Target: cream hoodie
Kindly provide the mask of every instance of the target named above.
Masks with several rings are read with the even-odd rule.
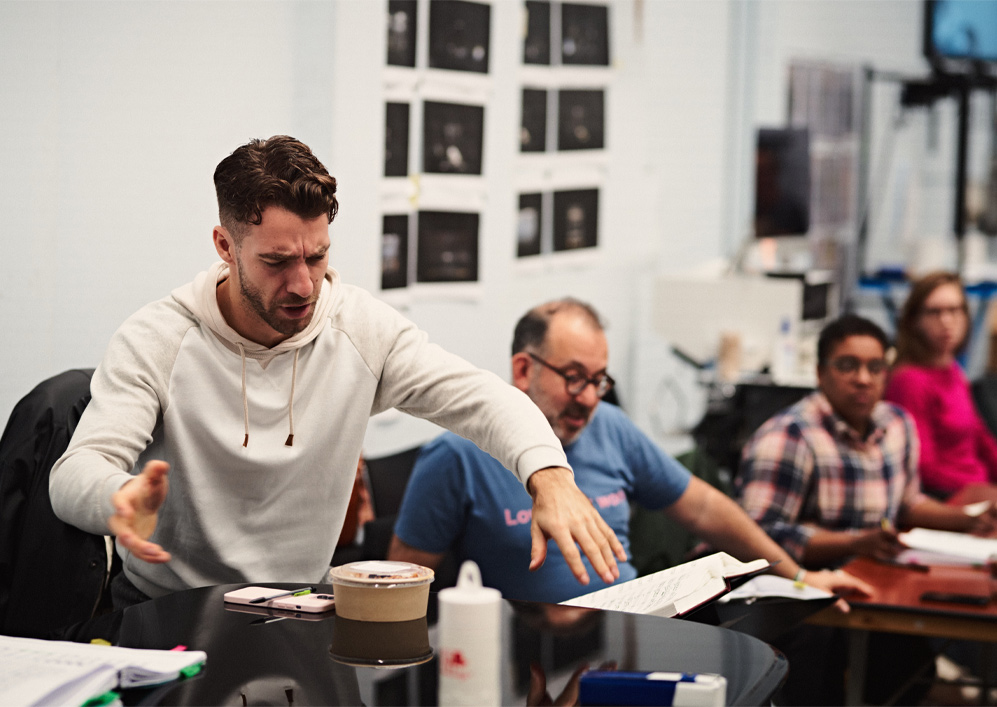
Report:
[[[346,510],[369,416],[392,407],[432,421],[470,439],[515,472],[524,484],[532,472],[550,466],[568,466],[564,454],[545,417],[524,394],[501,380],[428,342],[428,337],[391,308],[360,289],[343,284],[337,272],[329,268],[309,328],[269,349],[244,339],[225,323],[217,304],[216,285],[228,275],[227,265],[219,262],[190,283],[133,314],[114,335],[91,383],[92,397],[66,453],[52,468],[49,486],[54,510],[61,519],[91,533],[106,534],[111,495],[151,458],[170,463],[169,492],[152,539],[173,555],[171,561],[157,566],[140,561],[119,546],[127,577],[150,597],[197,586],[239,582],[317,582],[329,566]]]

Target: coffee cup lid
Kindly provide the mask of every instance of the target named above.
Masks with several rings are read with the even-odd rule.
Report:
[[[368,560],[350,563],[332,568],[330,573],[333,580],[361,584],[419,584],[429,582],[434,578],[433,570],[413,563],[392,561]]]

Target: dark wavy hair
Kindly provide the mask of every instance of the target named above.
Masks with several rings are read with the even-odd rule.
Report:
[[[512,346],[512,355],[516,354],[530,348],[542,350],[546,337],[550,322],[554,315],[561,311],[571,310],[581,313],[598,331],[603,331],[605,327],[597,311],[591,305],[571,297],[566,297],[536,306],[527,312],[518,322],[515,328]]]
[[[968,321],[969,311],[962,280],[957,274],[945,271],[938,271],[927,274],[914,282],[902,309],[897,328],[897,364],[906,363],[921,365],[929,363],[934,357],[934,353],[917,327],[918,320],[923,314],[925,301],[939,286],[950,284],[957,285],[962,293],[962,310]],[[961,352],[967,342],[969,331],[968,325],[966,334],[957,348],[957,352]]]
[[[865,318],[852,314],[845,314],[826,325],[822,330],[819,336],[817,350],[818,366],[822,368],[828,364],[831,353],[839,343],[852,336],[869,336],[879,341],[885,353],[889,347],[889,341],[887,335],[879,325]]]
[[[331,224],[338,210],[338,202],[335,196],[338,183],[304,143],[285,135],[277,135],[265,140],[255,139],[241,146],[218,164],[213,176],[218,201],[220,222],[238,241],[243,236],[245,224],[260,225],[263,211],[270,206],[276,206],[287,210],[304,219],[311,219],[325,214]]]

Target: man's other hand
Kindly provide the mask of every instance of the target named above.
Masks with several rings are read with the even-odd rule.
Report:
[[[530,570],[534,571],[543,565],[547,552],[547,541],[552,538],[558,545],[570,569],[581,584],[589,584],[589,579],[579,552],[579,546],[596,572],[607,583],[611,583],[620,576],[616,560],[627,561],[624,549],[613,531],[598,513],[590,501],[575,485],[571,471],[561,466],[538,470],[530,477],[527,486],[533,500],[533,507],[531,527],[532,543]]]
[[[166,563],[172,558],[161,546],[148,541],[155,529],[159,510],[166,497],[168,489],[167,474],[170,466],[166,462],[153,460],[147,463],[140,474],[127,482],[111,498],[115,512],[108,521],[108,527],[119,543],[134,556],[148,563]]]

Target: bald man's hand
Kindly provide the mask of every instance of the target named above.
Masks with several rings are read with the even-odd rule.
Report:
[[[530,477],[527,486],[533,500],[531,529],[532,543],[530,570],[534,571],[543,565],[547,554],[547,541],[552,538],[558,545],[570,569],[581,584],[588,584],[590,580],[583,563],[579,549],[583,552],[598,575],[607,583],[611,583],[620,576],[616,561],[626,562],[626,554],[616,535],[595,509],[591,502],[575,485],[571,470],[560,467],[552,467],[537,471]]]
[[[141,473],[121,486],[111,499],[115,512],[108,520],[108,527],[119,543],[134,556],[146,562],[157,564],[168,562],[172,557],[161,546],[148,541],[155,529],[158,517],[158,511],[165,499],[168,489],[168,463],[154,460],[147,463]]]

